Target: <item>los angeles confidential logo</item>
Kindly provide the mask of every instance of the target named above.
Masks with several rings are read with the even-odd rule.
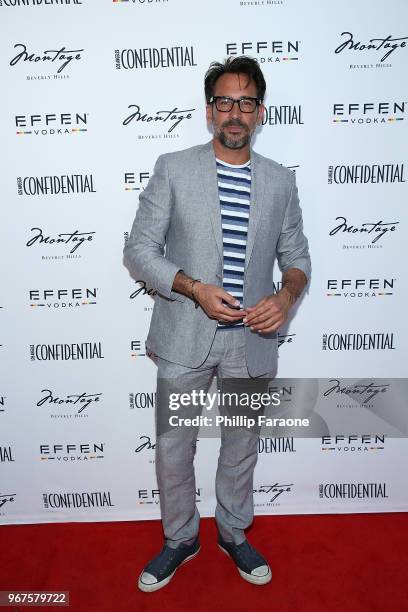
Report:
[[[270,106],[265,106],[265,113],[262,121],[262,125],[270,125],[274,126],[285,125],[303,125],[304,123],[302,115],[302,105],[272,105]]]
[[[322,337],[322,350],[339,351],[362,351],[385,350],[396,350],[395,336],[394,332],[380,332],[364,333],[359,333],[324,333]]]
[[[31,196],[60,195],[65,194],[70,194],[97,193],[94,184],[94,178],[92,174],[66,174],[62,175],[30,176],[21,176],[17,177],[17,189],[18,195]]]
[[[338,499],[347,499],[388,498],[387,487],[387,482],[353,482],[339,483],[331,482],[329,483],[322,483],[318,485],[319,498]]]
[[[404,163],[387,163],[385,164],[372,164],[332,165],[328,165],[328,184],[357,184],[355,183],[364,184],[393,183],[401,183],[405,182],[404,173]]]
[[[153,47],[143,48],[128,48],[115,50],[115,65],[116,69],[134,70],[139,69],[178,68],[190,67],[197,66],[194,55],[195,51],[193,45],[164,47],[157,48]]]
[[[114,507],[112,500],[112,495],[111,491],[78,491],[62,492],[48,492],[42,494],[43,504],[45,509],[78,509],[76,508]]]
[[[58,361],[104,359],[102,347],[102,343],[89,341],[90,342],[68,343],[44,344],[34,344],[30,345],[30,357],[31,361]]]
[[[83,4],[82,0],[0,0],[0,7],[8,7],[12,8],[25,7],[32,7],[36,8],[39,7],[52,6],[56,6],[60,7],[61,5],[72,6],[77,6]]]

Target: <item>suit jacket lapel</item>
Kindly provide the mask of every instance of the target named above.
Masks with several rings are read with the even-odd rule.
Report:
[[[262,160],[258,154],[251,149],[251,184],[250,207],[249,221],[247,239],[246,254],[245,267],[247,267],[251,256],[255,240],[256,234],[260,221],[265,188],[265,175],[262,169]]]
[[[203,193],[206,200],[215,240],[221,260],[223,256],[222,235],[221,217],[216,166],[215,156],[213,148],[212,141],[203,146],[200,152],[201,176]]]
[[[215,156],[213,148],[212,141],[203,146],[200,152],[201,176],[203,192],[206,200],[215,240],[221,259],[223,258],[222,229]],[[246,251],[246,266],[248,265],[252,252],[255,240],[256,233],[259,226],[264,195],[265,185],[265,176],[262,170],[262,161],[259,155],[251,149],[251,185],[250,210]]]

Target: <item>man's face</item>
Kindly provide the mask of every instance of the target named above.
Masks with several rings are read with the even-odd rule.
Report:
[[[263,105],[258,106],[253,113],[242,113],[237,103],[235,104],[230,112],[221,112],[216,109],[215,103],[206,106],[206,113],[207,121],[212,124],[214,132],[214,137],[219,140],[221,144],[230,149],[240,149],[244,147],[249,143],[256,128],[262,121],[264,109]],[[255,83],[251,81],[247,83],[248,77],[244,74],[230,74],[228,73],[221,76],[216,82],[214,92],[214,96],[227,96],[236,99],[238,99],[244,96],[257,98],[257,93]]]

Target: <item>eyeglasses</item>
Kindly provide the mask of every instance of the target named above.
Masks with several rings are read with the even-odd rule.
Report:
[[[258,98],[250,97],[242,97],[239,99],[234,99],[230,97],[222,96],[212,96],[209,101],[210,104],[215,103],[216,109],[221,112],[230,112],[233,108],[234,104],[237,103],[239,107],[241,112],[246,113],[253,113],[256,109],[262,102]]]

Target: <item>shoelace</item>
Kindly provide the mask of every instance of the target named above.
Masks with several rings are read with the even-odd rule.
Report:
[[[248,542],[244,542],[245,546],[237,547],[237,554],[240,559],[249,567],[253,564],[260,562],[260,555],[253,548]]]
[[[160,574],[164,573],[173,561],[176,555],[176,549],[171,549],[168,547],[164,547],[158,559],[157,558],[158,563],[163,557],[167,556],[167,559],[165,563],[159,571]],[[170,552],[167,551],[169,550]]]

